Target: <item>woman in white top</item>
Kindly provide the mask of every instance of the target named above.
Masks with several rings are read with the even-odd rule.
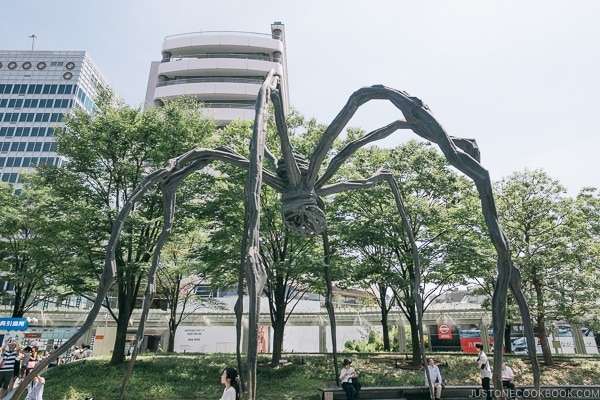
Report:
[[[356,372],[354,368],[350,366],[351,361],[345,358],[343,362],[343,367],[340,373],[339,379],[341,380],[343,389],[346,393],[346,400],[354,400],[354,389],[352,381],[352,378],[356,377]]]
[[[221,383],[225,385],[225,390],[224,388],[223,394],[220,400],[240,400],[240,382],[237,370],[235,368],[229,367],[224,370],[221,379]]]
[[[43,395],[45,382],[45,378],[44,378],[39,375],[37,375],[30,383],[27,388],[27,395],[25,400],[43,400]]]

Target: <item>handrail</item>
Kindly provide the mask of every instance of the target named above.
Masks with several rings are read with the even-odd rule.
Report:
[[[272,37],[272,34],[255,32],[233,31],[200,31],[198,32],[191,32],[169,35],[165,36],[164,41],[170,38],[181,37],[191,36],[206,35],[212,35],[233,34],[250,35],[265,36]]]
[[[264,77],[252,78],[228,77],[204,77],[200,78],[196,77],[197,78],[191,78],[175,79],[166,81],[158,82],[157,87],[161,87],[166,86],[182,84],[199,83],[247,83],[261,85],[264,80]]]
[[[272,58],[269,54],[251,53],[200,53],[196,54],[184,54],[172,55],[169,60],[170,62],[175,61],[179,61],[185,59],[208,59],[223,58],[244,59],[248,59],[274,62]]]

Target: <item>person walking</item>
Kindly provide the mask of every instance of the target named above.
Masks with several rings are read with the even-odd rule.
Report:
[[[434,396],[435,400],[441,400],[442,384],[442,377],[439,368],[435,363],[434,358],[429,358],[427,368],[425,372],[425,383],[427,387],[433,386]],[[431,379],[432,385],[430,385],[428,377]]]
[[[356,377],[356,373],[355,369],[351,365],[351,361],[348,359],[343,359],[343,367],[340,373],[339,379],[341,380],[342,384],[342,389],[345,391],[347,400],[355,400],[354,393],[354,386],[352,382],[352,378]]]
[[[492,400],[492,393],[490,384],[490,380],[492,376],[491,370],[487,356],[483,350],[483,344],[478,342],[475,346],[478,352],[477,364],[477,368],[480,372],[482,383],[482,387],[487,400]]]

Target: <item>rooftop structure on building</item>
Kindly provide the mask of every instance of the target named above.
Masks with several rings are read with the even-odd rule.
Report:
[[[17,192],[21,189],[20,174],[33,171],[40,164],[60,165],[64,162],[56,155],[55,142],[56,128],[63,126],[61,118],[75,107],[92,111],[95,106],[94,101],[97,85],[107,86],[107,83],[89,55],[83,51],[22,51],[0,51],[0,180],[14,184]]]
[[[166,36],[162,48],[162,61],[152,62],[150,71],[145,101],[147,106],[161,106],[166,99],[190,96],[204,103],[203,113],[217,121],[221,127],[235,120],[254,120],[254,104],[260,88],[270,70],[281,78],[282,97],[286,111],[289,104],[287,77],[284,24],[276,22],[271,25],[271,34],[240,32],[207,31]]]

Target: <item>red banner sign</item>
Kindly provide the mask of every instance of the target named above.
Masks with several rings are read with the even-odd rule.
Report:
[[[452,338],[452,333],[451,326],[447,324],[440,324],[442,325],[438,325],[438,338],[441,339],[451,340]]]

